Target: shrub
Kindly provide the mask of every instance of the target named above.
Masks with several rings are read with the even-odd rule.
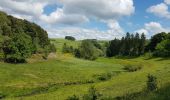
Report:
[[[126,65],[124,68],[124,70],[127,70],[129,72],[134,72],[139,70],[142,69],[142,65]]]
[[[96,100],[102,95],[100,94],[99,94],[94,86],[92,86],[89,90],[88,94],[86,94],[83,96],[83,100]]]
[[[105,81],[111,79],[112,75],[111,73],[105,73],[100,75],[99,76],[98,74],[97,79],[101,81]]]
[[[94,60],[98,57],[97,53],[97,49],[93,44],[92,42],[87,40],[83,40],[81,44],[78,49],[77,53],[80,53],[80,58],[83,58],[89,60]]]
[[[65,39],[73,41],[77,40],[73,37],[71,36],[70,36],[66,36]]]
[[[62,49],[63,54],[64,53],[74,53],[74,51],[73,46],[68,46],[65,42]]]
[[[148,76],[147,85],[147,90],[152,91],[157,90],[157,78],[154,76],[149,74]]]
[[[80,100],[78,99],[80,98],[75,95],[69,97],[65,100]]]
[[[75,49],[74,52],[75,57],[80,58],[81,56],[80,50],[79,49]]]

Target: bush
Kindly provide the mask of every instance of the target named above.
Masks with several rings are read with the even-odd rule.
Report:
[[[93,43],[90,42],[92,41],[87,40],[83,40],[79,48],[80,53],[80,57],[86,59],[91,60],[95,60],[97,58],[97,54],[95,46],[94,47]]]
[[[157,90],[157,78],[154,76],[149,74],[148,76],[147,85],[147,90],[152,91]]]
[[[97,79],[101,81],[105,81],[111,79],[112,75],[112,73],[104,73],[100,75],[97,75]]]
[[[68,40],[75,41],[76,39],[74,37],[70,36],[66,36],[65,39]]]
[[[80,50],[79,49],[75,49],[74,52],[75,57],[80,58],[81,56]]]
[[[65,42],[62,49],[63,54],[64,53],[74,53],[74,51],[73,46],[68,46]]]
[[[93,85],[89,90],[88,94],[86,94],[83,96],[83,100],[96,100],[102,95],[98,93],[96,89],[96,87],[95,89]]]
[[[126,65],[124,68],[124,70],[127,70],[129,72],[134,72],[139,70],[142,69],[142,65]]]
[[[80,98],[75,95],[69,97],[65,100],[80,100],[78,99]]]

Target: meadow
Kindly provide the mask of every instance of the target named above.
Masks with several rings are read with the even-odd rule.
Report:
[[[67,40],[59,39],[51,41],[56,45],[57,49],[56,57],[52,59],[39,61],[25,64],[9,64],[0,62],[0,98],[7,100],[66,100],[69,96],[76,95],[81,97],[88,92],[89,87],[94,86],[97,90],[101,94],[106,97],[111,97],[113,98],[127,94],[137,93],[143,91],[146,87],[147,75],[151,74],[157,77],[158,81],[158,89],[165,92],[165,94],[158,92],[147,94],[147,96],[139,96],[139,100],[154,100],[154,98],[159,97],[158,100],[165,100],[165,95],[167,96],[169,92],[170,78],[170,58],[152,58],[148,59],[144,56],[136,58],[122,58],[114,57],[110,58],[100,57],[94,61],[90,61],[76,58],[70,54],[61,54],[63,44],[66,43],[73,46],[73,47],[77,47],[80,41],[74,42],[70,42]],[[123,68],[127,65],[133,65],[143,67],[139,70],[134,72],[128,72]],[[165,85],[169,88],[164,89]],[[161,93],[164,97],[161,98]],[[109,75],[109,78],[106,76]]]

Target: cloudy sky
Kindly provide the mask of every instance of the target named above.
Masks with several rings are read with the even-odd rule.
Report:
[[[170,32],[170,0],[0,0],[0,10],[12,15],[18,18],[25,19],[38,24],[44,28],[48,33],[50,38],[62,38],[68,35],[76,37],[78,39],[85,39],[89,38],[96,39],[108,40],[112,39],[116,37],[119,38],[123,36],[128,32],[134,32],[145,33],[148,38],[152,35],[163,31]]]

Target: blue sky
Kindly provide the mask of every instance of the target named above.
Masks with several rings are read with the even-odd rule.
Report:
[[[48,33],[50,38],[63,38],[67,35],[75,36],[78,39],[94,38],[97,39],[109,40],[115,38],[119,38],[123,36],[128,32],[134,33],[136,32],[141,33],[145,33],[148,39],[153,35],[160,32],[164,31],[166,32],[170,32],[170,0],[14,0],[0,0],[0,10],[1,10],[18,18],[25,19],[36,23],[46,29]]]

